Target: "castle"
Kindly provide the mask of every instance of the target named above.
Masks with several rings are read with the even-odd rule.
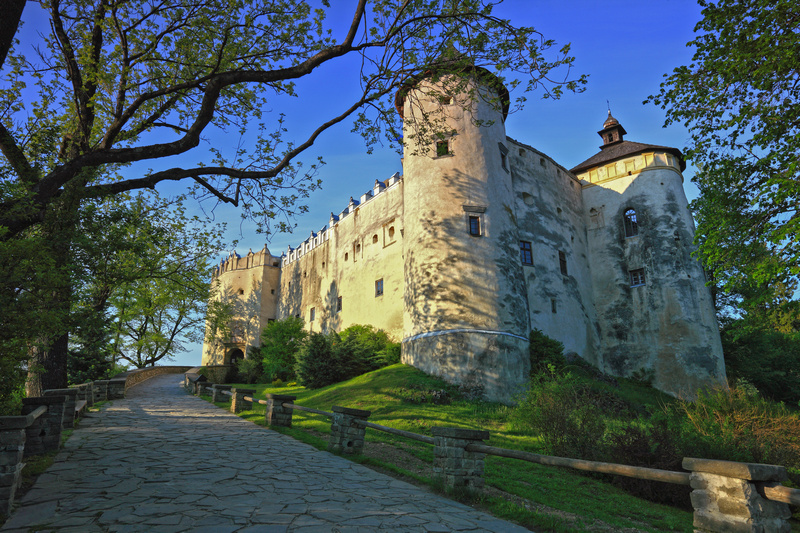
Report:
[[[466,106],[453,101],[438,82],[422,79],[397,94],[397,108],[404,120],[403,174],[381,181],[330,218],[327,225],[278,257],[266,249],[240,257],[233,253],[215,269],[215,296],[232,304],[235,317],[228,337],[205,342],[202,364],[230,364],[260,342],[260,332],[268,321],[294,315],[303,318],[309,331],[341,330],[352,324],[371,324],[402,341],[402,362],[451,381],[482,384],[488,399],[508,402],[523,387],[529,373],[528,334],[534,327],[563,343],[566,349],[615,376],[650,375],[656,387],[671,394],[692,396],[702,386],[725,383],[724,361],[713,305],[701,265],[692,257],[694,226],[683,189],[684,160],[678,149],[623,140],[627,132],[610,112],[599,133],[603,143],[598,153],[569,170],[534,148],[506,136],[504,122],[507,109],[500,109],[485,96],[506,98],[505,89],[489,74],[476,69],[470,82],[475,95]],[[427,141],[418,133],[418,115],[438,115],[449,133]]]

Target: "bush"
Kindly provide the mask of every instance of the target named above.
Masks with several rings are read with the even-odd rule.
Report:
[[[666,419],[662,417],[654,422],[639,420],[608,434],[606,438],[608,461],[616,463],[672,471],[682,471],[682,463],[683,455],[679,449],[673,429]],[[620,476],[611,476],[611,483],[635,495],[655,502],[668,504],[686,508],[690,508],[689,487],[660,482],[650,481]]]
[[[740,385],[729,390],[719,388],[701,392],[695,402],[679,401],[672,409],[674,417],[679,423],[680,445],[684,454],[690,456],[746,462],[777,464],[796,469],[800,467],[800,414],[788,410],[783,404],[770,401],[764,398],[754,389],[741,382]]]
[[[327,336],[320,333],[311,333],[299,352],[295,369],[295,373],[300,384],[309,388],[319,388],[338,381],[341,374],[338,362],[338,357],[333,348],[334,341],[339,344],[340,340],[337,333],[333,332]]]
[[[288,317],[281,320],[271,322],[263,329],[261,337],[261,347],[251,350],[251,357],[262,362],[263,370],[263,375],[267,383],[277,379],[284,381],[293,380],[295,376],[295,368],[300,350],[308,334],[304,329],[304,321],[297,317]]]
[[[264,375],[262,361],[257,358],[250,356],[252,357],[241,359],[236,362],[239,379],[236,381],[241,381],[245,383],[252,384],[261,382]]]
[[[539,330],[535,329],[530,332],[529,341],[529,350],[532,376],[551,370],[562,370],[566,364],[566,360],[563,354],[564,347],[563,343],[549,337]]]
[[[534,433],[540,436],[544,452],[554,456],[595,460],[602,459],[602,447],[598,445],[602,440],[605,429],[605,423],[601,412],[591,404],[585,404],[580,401],[577,379],[569,373],[563,374],[542,372],[532,378],[529,390],[511,417],[512,426],[519,431]]]
[[[387,334],[368,325],[352,325],[339,334],[333,332],[327,335],[312,333],[298,355],[296,369],[298,381],[303,385],[310,388],[317,388],[348,379],[385,366],[396,356],[399,360],[399,344],[391,342]]]
[[[796,405],[800,402],[800,336],[796,333],[785,333],[748,327],[744,321],[736,321],[726,324],[721,333],[727,373],[731,381],[735,382],[740,379],[745,379],[751,383],[767,398]]]

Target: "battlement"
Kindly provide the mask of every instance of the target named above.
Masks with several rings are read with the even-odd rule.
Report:
[[[228,257],[221,260],[219,266],[215,268],[212,275],[212,279],[216,279],[220,275],[226,272],[264,266],[270,266],[279,267],[281,258],[273,256],[265,245],[263,249],[258,252],[253,252],[251,248],[248,253],[243,257],[239,256],[236,252],[231,252]]]
[[[295,248],[288,246],[286,251],[281,254],[281,265],[285,266],[295,261],[321,244],[329,240],[330,230],[352,213],[358,208],[362,207],[381,194],[392,188],[402,180],[402,177],[398,171],[385,181],[376,180],[373,188],[367,191],[357,200],[352,196],[347,206],[337,215],[331,213],[329,223],[321,228],[318,232],[311,232],[310,236]]]

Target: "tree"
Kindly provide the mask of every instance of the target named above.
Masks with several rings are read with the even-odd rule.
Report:
[[[298,354],[308,334],[304,328],[304,320],[298,317],[287,317],[281,320],[270,322],[263,330],[261,336],[261,346],[251,350],[250,357],[262,361],[264,374],[269,382],[279,379],[286,381],[295,378],[295,368]]]
[[[46,285],[59,327],[43,334],[31,353],[30,366],[45,370],[32,374],[31,390],[65,386],[70,306],[73,297],[71,252],[84,202],[155,187],[161,182],[186,180],[188,193],[199,199],[234,204],[269,231],[272,223],[284,228],[290,215],[305,208],[298,202],[316,186],[316,164],[305,167],[297,160],[325,130],[349,117],[356,117],[355,129],[373,144],[385,132],[392,143],[399,138],[399,119],[393,111],[391,96],[404,81],[420,74],[454,73],[466,81],[476,66],[527,78],[526,89],[543,88],[547,96],[558,97],[563,89],[579,90],[585,79],[568,80],[572,60],[567,46],[553,52],[554,43],[530,28],[518,28],[492,15],[493,3],[480,0],[358,0],[351,19],[341,28],[335,28],[326,17],[335,9],[325,0],[317,7],[291,0],[177,0],[173,2],[50,0],[42,3],[49,11],[51,32],[36,45],[34,61],[14,52],[5,61],[6,80],[0,91],[0,240],[26,239],[31,231],[41,233],[41,254],[61,277]],[[290,137],[283,115],[268,117],[274,99],[296,95],[294,80],[309,76],[326,62],[340,65],[344,74],[350,64],[360,65],[351,75],[358,93],[303,137]],[[223,154],[208,138],[221,132],[242,136],[240,147]],[[156,166],[142,175],[128,168],[134,164]],[[24,85],[34,85],[39,99],[29,98]],[[191,152],[203,142],[208,151]],[[187,165],[188,156],[198,158],[198,164]]]
[[[210,261],[223,250],[222,237],[225,225],[214,225],[186,215],[182,198],[165,199],[139,196],[123,204],[107,201],[101,204],[102,210],[94,209],[83,227],[86,235],[78,254],[86,274],[81,289],[84,299],[77,302],[88,309],[95,321],[87,321],[96,337],[84,335],[84,352],[104,351],[139,368],[149,366],[182,350],[184,341],[200,342],[209,293]]]
[[[667,110],[667,123],[683,122],[692,133],[687,155],[697,166],[699,171],[694,180],[700,189],[700,197],[691,204],[698,217],[698,239],[701,255],[715,282],[723,292],[736,292],[746,286],[779,284],[796,287],[800,270],[800,212],[800,39],[800,5],[789,0],[721,0],[715,3],[701,0],[703,19],[694,27],[698,35],[690,44],[696,48],[691,65],[676,68],[661,86],[660,93],[648,99]]]

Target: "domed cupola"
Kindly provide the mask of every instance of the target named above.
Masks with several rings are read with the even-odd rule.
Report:
[[[623,141],[623,136],[628,132],[620,125],[618,120],[612,116],[610,109],[609,109],[607,118],[603,124],[603,129],[597,132],[602,138],[604,144],[599,148],[604,149],[610,146],[612,146]]]

